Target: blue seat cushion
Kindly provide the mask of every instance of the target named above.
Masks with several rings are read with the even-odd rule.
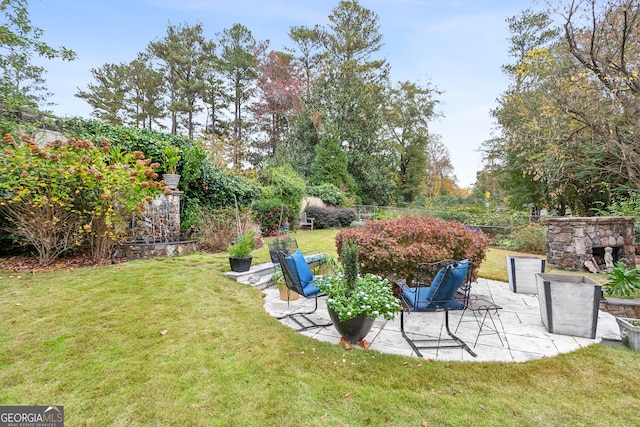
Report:
[[[457,309],[461,308],[461,304],[453,298],[457,290],[463,283],[468,271],[468,260],[463,260],[442,268],[437,274],[429,287],[415,287],[402,290],[403,294],[408,303],[411,305],[410,309],[420,311],[426,311],[440,309]]]
[[[299,286],[298,293],[301,289],[303,296],[310,296],[319,293],[319,289],[313,284],[313,280],[314,276],[301,251],[299,249],[291,255],[285,257],[285,261],[293,276],[292,278],[298,288]]]

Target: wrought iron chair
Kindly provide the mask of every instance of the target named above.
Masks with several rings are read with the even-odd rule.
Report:
[[[308,316],[316,312],[318,305],[318,297],[322,295],[319,290],[313,283],[313,274],[303,255],[299,249],[292,254],[288,254],[286,250],[282,250],[275,251],[282,271],[287,288],[291,291],[295,292],[308,299],[314,298],[315,302],[315,306],[313,310],[306,312],[296,312],[277,318],[282,319],[289,318],[299,326],[298,331],[302,331],[310,328],[331,326],[332,322],[325,323],[321,323]]]
[[[423,357],[419,349],[444,348],[462,348],[475,358],[477,356],[465,342],[451,332],[449,322],[449,310],[463,310],[467,304],[471,287],[470,283],[475,273],[473,264],[467,260],[458,261],[452,260],[446,260],[433,263],[421,263],[418,267],[417,274],[410,286],[403,280],[396,282],[399,289],[399,299],[408,312],[444,312],[445,328],[450,338],[418,339],[412,339],[405,333],[404,314],[404,309],[401,313],[401,332],[418,357]]]
[[[280,238],[276,238],[269,242],[268,245],[271,262],[275,264],[279,264],[277,252],[280,251],[284,251],[286,255],[290,255],[294,253],[298,248],[297,240],[293,238],[289,237],[282,237]]]

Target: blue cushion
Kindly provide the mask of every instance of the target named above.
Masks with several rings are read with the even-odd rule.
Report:
[[[434,310],[439,308],[446,309],[459,309],[462,305],[453,298],[456,292],[463,282],[468,270],[468,260],[463,260],[449,266],[442,268],[435,277],[429,287],[421,287],[405,289],[403,293],[408,302],[412,305],[411,309],[420,311],[429,310]]]
[[[297,291],[302,291],[303,296],[310,296],[319,292],[319,289],[312,283],[313,279],[313,274],[299,248],[295,253],[284,258],[289,269],[294,277],[292,278],[299,289]]]

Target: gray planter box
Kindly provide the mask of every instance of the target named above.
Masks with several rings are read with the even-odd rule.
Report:
[[[616,317],[616,320],[620,328],[622,340],[628,347],[636,351],[640,351],[640,326],[635,326],[630,322],[639,320],[637,319]]]
[[[508,256],[506,258],[509,286],[511,291],[515,293],[537,294],[536,274],[545,272],[546,261],[542,258],[530,256]]]
[[[588,277],[579,275],[537,273],[536,277],[537,283],[537,290],[542,321],[547,330],[552,333],[595,339],[597,326],[599,306],[601,295],[601,285]]]

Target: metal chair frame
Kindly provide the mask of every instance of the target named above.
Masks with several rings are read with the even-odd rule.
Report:
[[[412,339],[406,334],[404,322],[404,309],[401,313],[400,326],[402,335],[410,345],[417,356],[424,357],[419,349],[448,348],[461,348],[467,351],[472,357],[478,356],[465,342],[450,330],[449,311],[456,310],[464,310],[467,306],[471,287],[470,283],[475,274],[474,265],[470,262],[465,278],[455,286],[454,297],[460,304],[459,308],[438,307],[451,301],[431,300],[425,305],[430,308],[419,309],[418,304],[418,288],[433,286],[438,287],[433,294],[434,299],[438,294],[438,290],[448,273],[460,261],[452,260],[444,260],[433,263],[423,263],[419,264],[416,276],[409,287],[403,279],[396,283],[400,290],[399,294],[401,302],[408,312],[444,312],[445,329],[450,338]],[[416,288],[415,297],[413,301],[404,294],[404,289]],[[438,273],[442,268],[446,269],[440,281],[433,283]],[[429,307],[432,303],[436,307]]]
[[[289,318],[300,327],[296,331],[302,331],[313,328],[330,326],[333,322],[325,323],[320,323],[308,316],[316,312],[318,307],[318,297],[326,295],[316,291],[313,295],[306,295],[301,285],[299,274],[294,265],[293,269],[284,259],[289,255],[286,250],[281,249],[276,252],[278,259],[288,291],[293,291],[307,299],[313,297],[315,301],[315,305],[313,310],[305,312],[295,312],[284,316],[278,317],[278,320]],[[289,292],[286,294],[289,296]]]
[[[274,239],[267,244],[269,249],[270,257],[273,264],[279,264],[277,253],[279,251],[284,251],[286,255],[290,255],[295,252],[298,248],[297,240],[294,238],[288,237],[278,237]]]

